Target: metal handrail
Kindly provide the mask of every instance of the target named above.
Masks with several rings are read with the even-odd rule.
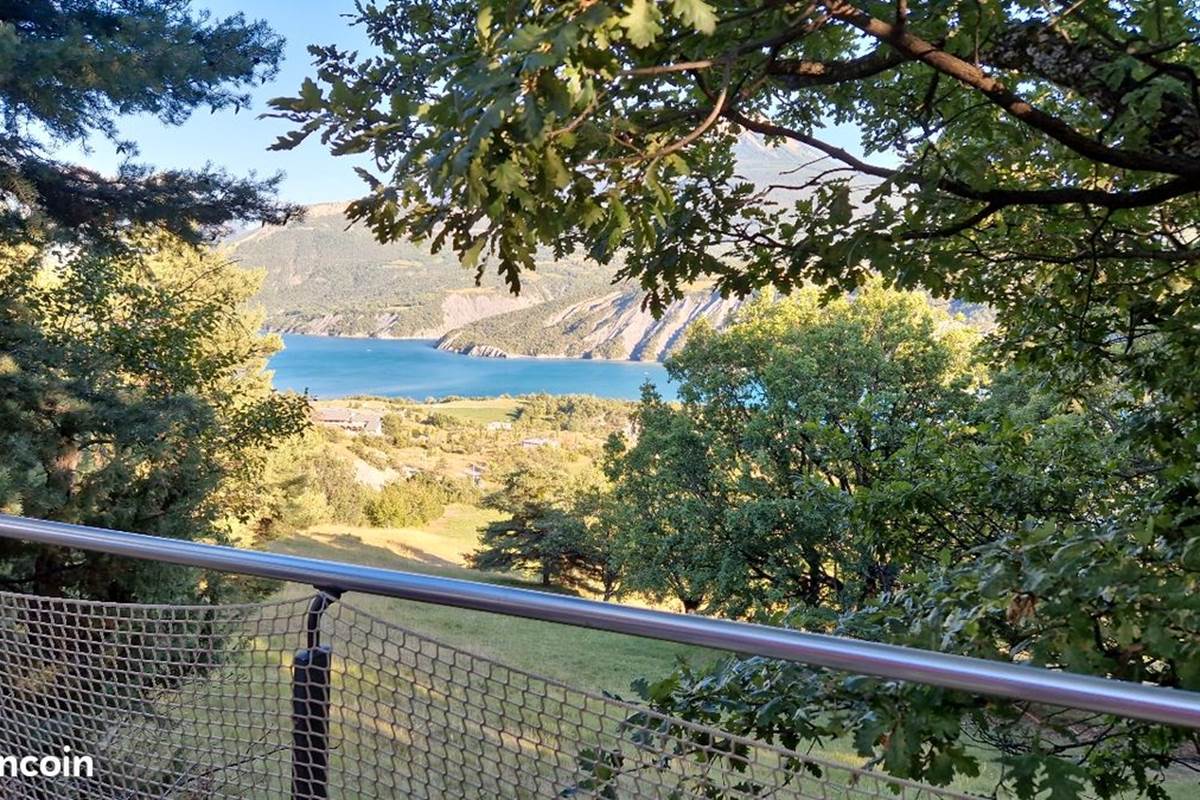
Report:
[[[1047,704],[1200,729],[1200,693],[833,636],[647,609],[528,590],[351,564],[184,541],[0,514],[0,536],[51,545],[301,583],[323,588],[365,593],[533,619],[793,661],[853,673],[914,682],[968,692]]]

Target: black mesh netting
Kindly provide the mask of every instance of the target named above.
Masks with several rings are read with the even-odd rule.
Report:
[[[308,650],[308,599],[235,606],[120,605],[0,593],[0,798],[559,798],[787,798],[956,797],[960,796],[766,745],[649,712],[643,708],[544,679],[448,646],[357,610],[343,599],[322,614],[319,651]],[[21,776],[17,758],[48,756],[72,774]],[[85,764],[71,758],[91,758],[90,778]]]

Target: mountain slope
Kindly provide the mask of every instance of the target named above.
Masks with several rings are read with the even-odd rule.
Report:
[[[671,305],[658,321],[641,309],[642,293],[634,284],[612,284],[613,270],[576,260],[556,261],[545,253],[535,272],[524,275],[521,295],[515,296],[493,275],[476,288],[473,273],[462,269],[451,254],[429,254],[424,247],[407,243],[381,245],[362,227],[347,228],[342,204],[324,204],[308,208],[304,219],[285,226],[257,229],[226,243],[227,252],[246,267],[266,269],[266,276],[259,297],[267,312],[266,327],[277,332],[345,336],[440,338],[439,348],[477,355],[529,355],[646,360],[660,360],[681,345],[687,326],[701,317],[720,327],[740,302],[720,298],[706,288],[696,289]]]
[[[363,226],[347,227],[343,203],[311,206],[305,218],[282,227],[267,227],[248,232],[226,243],[229,254],[247,267],[266,269],[266,278],[259,298],[267,310],[266,327],[281,332],[347,336],[440,338],[443,348],[481,355],[514,354],[658,360],[681,345],[686,327],[700,317],[719,327],[740,303],[714,296],[708,288],[696,288],[668,308],[660,321],[640,309],[642,293],[634,284],[612,285],[614,270],[583,261],[583,256],[558,260],[548,253],[540,254],[536,271],[522,275],[522,293],[515,297],[495,275],[487,275],[477,288],[473,271],[463,270],[452,252],[430,253],[426,244],[397,243],[381,246]],[[739,175],[761,186],[800,183],[820,170],[815,152],[799,146],[769,146],[757,137],[746,135],[736,145]],[[776,189],[769,194],[779,202],[791,202],[811,190]]]
[[[438,348],[471,354],[499,357],[515,355],[646,360],[661,360],[681,346],[689,326],[702,319],[717,328],[724,326],[743,301],[724,298],[707,288],[695,289],[670,305],[658,320],[641,307],[643,293],[637,286],[617,286],[607,292],[546,302],[525,310],[498,315],[465,326],[445,335],[438,343]]]
[[[275,331],[332,335],[436,338],[460,325],[582,291],[601,291],[611,284],[611,271],[577,260],[556,261],[547,255],[538,260],[536,271],[522,276],[522,293],[514,297],[496,276],[486,276],[480,288],[475,286],[473,271],[464,270],[452,253],[429,254],[427,246],[408,243],[380,245],[363,226],[347,227],[342,203],[310,206],[304,219],[281,227],[264,227],[245,234],[225,244],[229,255],[247,267],[267,270],[259,298],[267,311],[267,326]]]

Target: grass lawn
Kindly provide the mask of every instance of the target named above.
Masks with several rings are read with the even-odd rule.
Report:
[[[467,555],[476,548],[479,528],[496,519],[498,515],[492,511],[462,504],[451,504],[441,517],[420,528],[378,528],[331,524],[319,525],[302,534],[277,543],[294,554],[315,557],[328,557],[316,554],[344,548],[347,552],[336,560],[352,560],[382,567],[373,560],[383,557],[379,550],[387,551],[401,559],[393,568],[417,571],[429,571],[417,567],[442,568],[462,568],[465,564]]]
[[[636,678],[666,674],[680,657],[705,662],[717,655],[705,649],[492,614],[353,593],[346,600],[366,612],[464,650],[588,690],[611,692],[628,697],[630,682]],[[465,555],[475,548],[479,526],[494,518],[493,511],[453,504],[443,516],[420,529],[404,528],[379,529],[326,525],[273,543],[271,549],[283,553],[477,581],[500,583],[534,589],[542,588],[517,577],[478,572],[464,567]],[[310,593],[309,587],[288,587],[289,595]]]
[[[518,409],[524,401],[514,398],[492,398],[482,400],[462,400],[425,404],[423,408],[463,420],[484,424],[491,422],[512,422]]]
[[[409,407],[439,413],[465,421],[482,425],[492,422],[510,422],[515,419],[516,413],[524,401],[518,398],[489,398],[485,399],[468,399],[418,404]]]

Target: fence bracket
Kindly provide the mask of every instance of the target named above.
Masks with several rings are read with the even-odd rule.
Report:
[[[294,657],[292,672],[293,704],[293,783],[292,794],[293,800],[325,800],[328,796],[330,668],[332,657],[331,646],[320,644],[320,627],[323,614],[341,595],[341,590],[317,587],[319,592],[312,600],[306,615],[306,647],[297,651]]]

